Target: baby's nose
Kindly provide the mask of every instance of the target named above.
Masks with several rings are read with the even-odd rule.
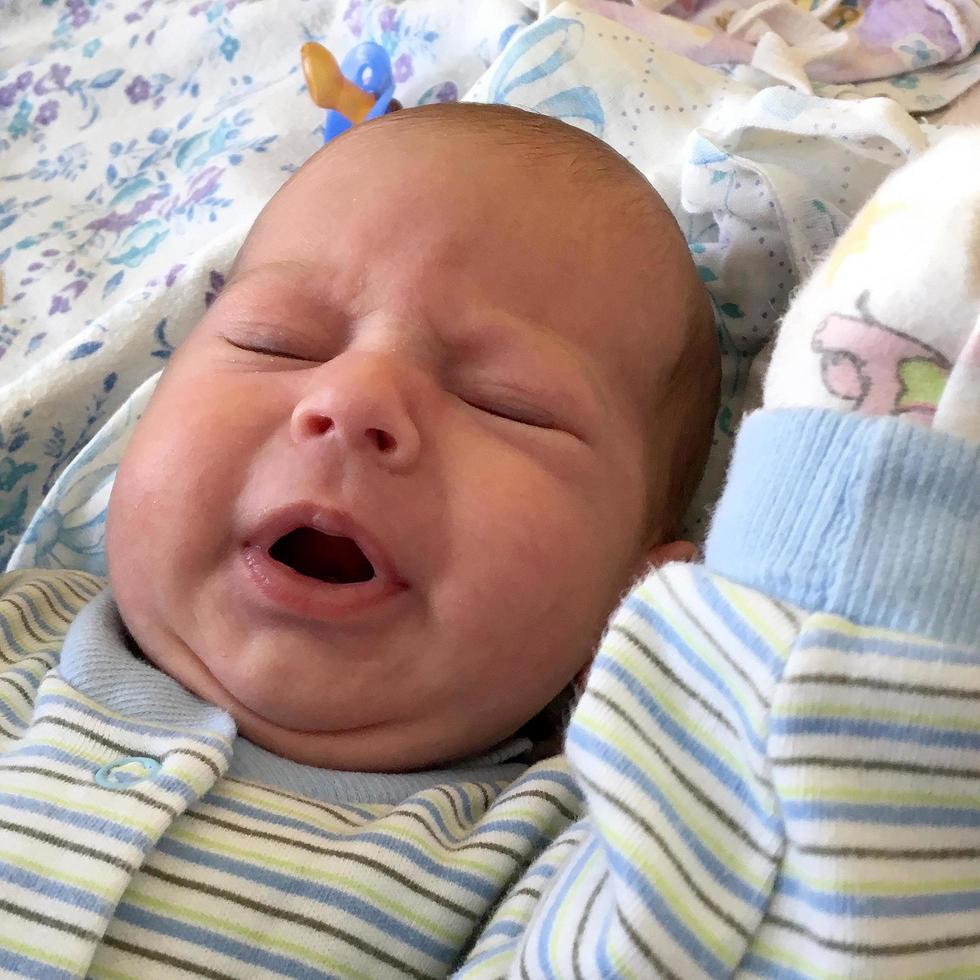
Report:
[[[407,382],[396,364],[388,364],[385,358],[362,354],[347,353],[322,366],[317,387],[302,399],[293,411],[290,428],[293,441],[299,444],[321,439],[322,444],[339,445],[348,451],[367,454],[391,470],[403,470],[411,467],[418,458],[421,442],[419,430],[410,408]]]

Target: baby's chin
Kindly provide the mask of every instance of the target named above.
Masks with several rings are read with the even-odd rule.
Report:
[[[434,745],[427,751],[404,725],[379,723],[354,729],[334,731],[296,731],[266,720],[245,708],[238,711],[229,708],[241,735],[270,752],[289,760],[318,768],[370,772],[402,772],[435,767],[444,762]]]
[[[173,639],[168,644],[140,642],[138,632],[132,631],[141,650],[154,665],[198,697],[230,713],[240,735],[268,751],[294,762],[319,768],[369,772],[404,772],[438,767],[485,750],[504,737],[452,729],[464,723],[463,712],[455,713],[452,722],[431,713],[408,719],[385,718],[362,725],[333,729],[316,727],[308,707],[296,708],[263,688],[253,699],[247,685],[237,686],[233,680],[222,683],[186,645]]]
[[[457,732],[457,738],[447,737],[447,729],[442,720],[423,718],[404,721],[383,721],[356,728],[328,731],[308,731],[296,730],[262,717],[239,702],[222,705],[234,718],[240,735],[270,752],[295,762],[320,768],[364,772],[404,772],[439,768],[489,749],[503,737],[479,737],[475,733]],[[456,749],[447,753],[447,748],[454,745]]]

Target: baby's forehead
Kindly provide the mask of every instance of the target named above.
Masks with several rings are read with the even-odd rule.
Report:
[[[320,255],[328,265],[334,248],[337,262],[390,263],[394,270],[415,270],[420,288],[452,272],[488,287],[498,286],[526,305],[529,316],[553,316],[559,326],[581,335],[593,357],[650,358],[652,348],[663,348],[677,319],[679,298],[691,261],[682,236],[664,203],[639,172],[598,140],[553,120],[495,106],[457,106],[451,111],[408,110],[357,128],[320,151],[298,171],[255,225],[242,257],[254,252],[267,262],[303,244],[306,259]],[[298,237],[317,235],[316,219],[326,234],[318,241],[297,242]]]
[[[447,181],[455,175],[463,176],[475,192],[495,190],[492,176],[505,174],[511,183],[508,198],[515,202],[528,198],[577,199],[581,203],[644,198],[666,210],[661,199],[638,170],[599,138],[553,118],[503,105],[459,103],[423,106],[401,111],[352,129],[318,150],[300,169],[293,180],[331,181],[338,169],[353,168],[366,184],[385,162],[395,162],[409,174],[417,162],[437,181]]]

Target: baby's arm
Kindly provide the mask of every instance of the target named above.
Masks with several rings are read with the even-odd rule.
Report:
[[[950,141],[885,183],[795,301],[784,323],[766,385],[766,407],[745,422],[702,566],[671,566],[651,574],[615,616],[569,729],[567,754],[588,799],[589,817],[559,840],[504,901],[463,967],[462,976],[564,977],[837,976],[980,976],[980,538],[980,139],[977,133]]]

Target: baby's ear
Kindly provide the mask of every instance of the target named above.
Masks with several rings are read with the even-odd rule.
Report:
[[[637,574],[643,574],[650,570],[672,562],[692,562],[697,560],[699,556],[698,548],[694,543],[683,540],[679,540],[657,545],[648,550],[641,558],[637,570]]]

